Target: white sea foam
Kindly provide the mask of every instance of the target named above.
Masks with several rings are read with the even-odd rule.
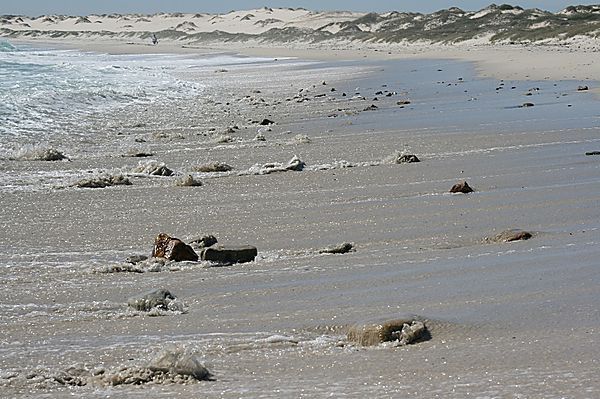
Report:
[[[96,133],[91,118],[97,118],[125,107],[143,107],[149,104],[167,105],[179,100],[202,96],[205,87],[204,83],[181,80],[178,73],[192,69],[211,68],[218,65],[227,65],[255,63],[267,60],[260,58],[245,58],[221,54],[203,57],[167,54],[114,55],[65,50],[44,49],[18,46],[2,41],[0,45],[0,148],[13,149],[14,144],[22,145],[37,143],[41,140],[85,138]]]

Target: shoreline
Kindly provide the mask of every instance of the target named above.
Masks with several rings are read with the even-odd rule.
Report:
[[[593,371],[598,357],[597,267],[598,247],[598,159],[584,154],[598,147],[597,102],[591,94],[576,94],[573,82],[536,81],[533,94],[530,81],[503,84],[476,75],[493,71],[451,58],[433,63],[421,59],[428,54],[440,61],[434,50],[396,56],[404,61],[384,63],[395,55],[372,50],[287,50],[305,59],[359,60],[353,63],[311,63],[307,68],[272,62],[265,65],[193,68],[172,73],[206,85],[198,95],[169,103],[129,106],[91,121],[81,142],[67,135],[57,148],[71,148],[70,162],[0,160],[6,174],[47,184],[40,176],[56,177],[40,190],[14,190],[1,195],[3,230],[11,234],[1,245],[5,256],[5,351],[0,363],[0,391],[12,397],[40,394],[56,397],[69,393],[92,398],[179,395],[187,397],[292,396],[330,397],[332,392],[350,397],[387,396],[503,396],[593,396],[599,387]],[[162,231],[186,241],[211,233],[224,245],[256,245],[259,255],[254,262],[224,266],[184,263],[141,272],[119,271],[128,255],[150,254],[155,236]],[[128,367],[144,367],[158,352],[172,346],[197,352],[216,379],[208,383],[107,386],[85,373],[117,376]],[[364,348],[348,342],[345,332],[356,323],[374,318],[393,318],[406,314],[426,319],[432,338],[413,346]],[[170,289],[188,308],[186,312],[155,315],[129,309],[127,299],[157,288]],[[130,50],[180,54],[180,44],[163,42],[158,47],[89,41],[87,51],[115,53]],[[103,171],[122,172],[133,184],[93,189],[68,186],[75,178],[87,178]],[[137,167],[149,164],[126,151],[144,152],[175,171],[173,176],[144,175]],[[244,173],[257,166],[287,161],[297,154],[306,168],[265,174]],[[194,166],[215,162],[231,164],[233,174],[219,178],[199,174]],[[534,233],[530,241],[488,242],[503,230],[519,228]],[[57,381],[77,363],[85,387],[67,387]],[[226,49],[228,53],[284,57],[282,49]],[[345,254],[323,254],[318,249],[343,242],[353,243],[356,250]],[[403,164],[386,161],[395,151],[417,155],[420,162]],[[468,181],[476,191],[467,195],[447,192],[459,180]],[[177,186],[176,179],[187,174],[202,180],[202,186]],[[202,47],[181,50],[201,56]],[[264,117],[276,122],[266,127],[259,123]],[[115,75],[122,79],[130,72],[121,68]],[[536,103],[534,107],[518,106],[526,100]]]
[[[554,46],[460,45],[423,45],[347,48],[338,49],[326,48],[301,48],[270,46],[248,46],[243,43],[228,43],[228,47],[186,44],[170,41],[164,41],[155,46],[145,43],[114,41],[74,40],[18,40],[11,40],[16,43],[35,44],[46,44],[62,48],[113,54],[171,54],[200,55],[228,53],[269,58],[290,57],[306,60],[328,61],[343,60],[351,61],[368,60],[431,59],[447,59],[472,62],[479,77],[521,81],[562,80],[595,81],[600,77],[600,53]],[[600,88],[589,88],[596,93],[600,93]]]

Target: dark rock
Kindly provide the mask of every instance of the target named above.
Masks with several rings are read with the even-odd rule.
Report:
[[[468,184],[465,180],[456,184],[450,189],[450,193],[470,193],[474,191]]]
[[[264,120],[260,122],[261,123],[259,124],[264,126],[273,124],[276,123],[270,120],[265,118],[266,119],[262,119]]]
[[[578,86],[577,91],[585,91],[589,90],[589,88],[586,84],[586,86]]]
[[[407,100],[402,100],[395,103],[398,105],[407,105],[411,104],[411,101]]]
[[[524,108],[533,107],[535,104],[528,102],[524,103],[521,106],[521,108]]]
[[[209,247],[214,245],[218,242],[216,237],[212,235],[206,235],[199,237],[192,240],[188,243],[193,247],[198,248],[204,248]]]
[[[149,311],[154,308],[158,308],[162,309],[167,310],[170,302],[177,298],[168,291],[169,290],[163,289],[159,289],[147,293],[139,297],[133,297],[128,300],[128,305],[133,308],[140,311]]]
[[[364,109],[363,111],[374,111],[378,109],[379,108],[375,105],[373,104],[369,106]]]
[[[377,345],[384,342],[397,341],[399,345],[406,345],[424,340],[428,338],[428,332],[424,322],[412,318],[401,318],[397,319],[381,320],[370,321],[354,325],[348,330],[348,340],[364,346],[370,346]]]
[[[198,261],[198,256],[191,247],[180,240],[169,236],[167,234],[161,233],[156,237],[152,255],[152,257],[162,257],[176,262],[183,261]]]
[[[533,237],[532,233],[522,230],[514,229],[512,230],[508,230],[504,231],[490,239],[488,239],[489,241],[500,242],[510,242],[514,241],[527,240]]]
[[[398,159],[396,161],[397,164],[408,163],[416,163],[420,162],[419,158],[415,155],[411,154],[405,154],[398,157]]]
[[[318,251],[318,253],[323,254],[344,254],[355,250],[353,244],[345,242],[339,245],[323,248]]]
[[[593,151],[589,152],[586,152],[585,155],[587,156],[600,155],[600,151]]]
[[[213,246],[202,249],[200,256],[201,260],[227,264],[253,262],[257,254],[257,247],[247,245],[245,246]]]

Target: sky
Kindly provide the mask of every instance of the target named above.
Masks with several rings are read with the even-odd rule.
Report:
[[[374,12],[393,11],[406,11],[427,13],[454,6],[467,10],[480,10],[496,0],[468,0],[464,1],[454,0],[305,0],[287,0],[281,1],[259,0],[100,0],[0,0],[0,15],[7,14],[16,14],[34,16],[50,14],[82,15],[112,13],[137,13],[150,14],[158,12],[173,12],[196,13],[202,12],[217,13],[224,13],[234,10],[238,10],[258,8],[265,6],[272,7],[300,7],[312,10],[345,10]],[[598,4],[600,0],[591,1],[577,0],[566,1],[560,0],[499,0],[496,4],[508,3],[526,8],[539,8],[551,11],[557,11],[573,4]]]

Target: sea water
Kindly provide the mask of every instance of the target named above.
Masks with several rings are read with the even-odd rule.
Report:
[[[224,54],[200,56],[166,54],[118,55],[46,48],[38,45],[16,45],[7,41],[0,41],[0,157],[25,145],[33,145],[85,138],[96,133],[99,124],[91,122],[124,107],[142,107],[149,104],[163,104],[167,106],[175,101],[202,96],[205,83],[188,81],[179,77],[179,73],[196,68],[210,68],[221,65],[265,62],[260,58],[247,58]]]

